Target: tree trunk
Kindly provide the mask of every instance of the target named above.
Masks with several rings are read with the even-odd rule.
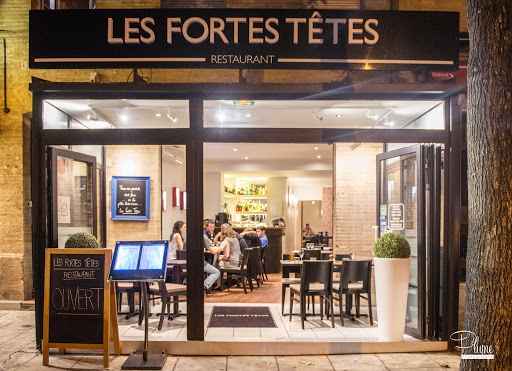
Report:
[[[494,360],[467,359],[461,361],[461,370],[512,370],[512,96],[512,2],[508,0],[466,0],[471,51],[468,67],[468,205],[469,229],[467,259],[467,288],[464,330],[473,332],[478,338],[478,345],[492,345]],[[473,349],[463,349],[464,354],[478,353]]]

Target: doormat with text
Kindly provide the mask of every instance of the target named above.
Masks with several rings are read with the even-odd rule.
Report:
[[[253,327],[257,328],[264,327],[277,327],[271,313],[269,308],[265,306],[238,307],[230,306],[214,306],[213,308],[208,327]]]

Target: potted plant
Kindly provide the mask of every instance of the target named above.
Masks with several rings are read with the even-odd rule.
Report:
[[[94,235],[88,233],[82,232],[77,233],[73,234],[69,237],[65,243],[65,248],[100,248],[99,243]]]
[[[375,279],[377,306],[379,340],[384,341],[403,341],[409,281],[410,255],[411,250],[408,241],[402,235],[395,233],[386,233],[378,238],[374,246],[374,255]]]

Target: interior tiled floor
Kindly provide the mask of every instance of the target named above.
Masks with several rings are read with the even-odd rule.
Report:
[[[353,321],[345,319],[345,326],[341,326],[339,315],[335,316],[335,328],[331,328],[331,321],[325,317],[321,320],[319,314],[319,304],[316,305],[315,316],[308,316],[305,322],[305,328],[302,329],[299,315],[293,315],[291,322],[288,315],[281,316],[281,303],[262,304],[258,303],[225,303],[205,303],[205,341],[212,341],[334,341],[377,341],[377,321],[374,320],[374,326],[370,326],[368,317],[362,317]],[[208,324],[212,310],[215,305],[219,306],[268,306],[276,324],[276,328],[209,328]],[[160,305],[151,308],[153,313],[149,320],[149,340],[186,340],[187,336],[186,315],[182,315],[172,320],[166,319],[161,330],[157,329],[159,318],[156,314],[160,309]],[[144,335],[144,326],[138,326],[136,316],[127,320],[121,315],[119,319],[120,340],[142,340]],[[186,312],[186,303],[180,303],[181,312]],[[419,341],[406,335],[404,341]],[[294,306],[294,314],[299,312],[298,304]],[[336,314],[339,309],[335,308]]]

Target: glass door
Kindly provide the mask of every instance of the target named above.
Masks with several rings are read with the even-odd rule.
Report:
[[[432,207],[434,199],[440,194],[434,191],[432,168],[427,160],[433,158],[433,146],[424,146],[418,145],[388,152],[377,156],[377,174],[378,178],[377,203],[377,210],[379,230],[379,236],[390,231],[403,235],[408,241],[411,247],[409,287],[406,316],[406,333],[417,338],[424,338],[428,335],[426,329],[432,327],[428,322],[434,319],[433,313],[428,313],[426,307],[428,303],[435,303],[434,297],[439,297],[436,289],[428,282],[426,273],[435,260],[427,259],[435,248],[440,245],[434,241],[439,241],[439,233],[434,233],[435,225],[431,222],[434,211]]]
[[[92,234],[97,237],[97,208],[96,157],[54,147],[48,147],[49,163],[49,234],[49,247],[62,248],[70,235],[79,232],[84,232]]]

